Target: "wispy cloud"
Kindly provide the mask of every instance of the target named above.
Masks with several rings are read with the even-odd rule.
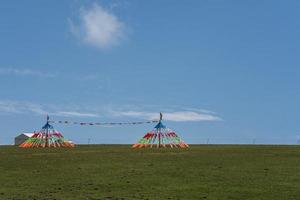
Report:
[[[44,110],[43,110],[41,106],[37,104],[34,104],[26,102],[10,101],[0,101],[0,112],[3,113],[12,113],[16,114],[29,113],[41,114],[45,114],[48,113]]]
[[[80,8],[79,18],[77,19],[77,23],[73,20],[69,20],[71,33],[85,43],[94,46],[98,48],[105,49],[117,45],[124,37],[124,32],[125,26],[123,22],[121,22],[119,18],[109,10],[100,5],[95,3],[89,8]]]
[[[51,78],[56,77],[56,74],[51,73],[47,72],[43,72],[35,70],[22,68],[0,68],[0,76],[6,75],[21,76],[31,76],[36,77]]]
[[[20,109],[19,109],[17,104],[15,102],[9,101],[0,101],[0,112],[5,113],[21,113]]]
[[[24,114],[47,115],[48,114],[52,116],[71,117],[98,117],[98,114],[85,112],[71,110],[65,110],[56,106],[48,105],[44,105],[27,102],[9,101],[0,101],[0,113]]]
[[[93,106],[89,107],[77,105],[70,106],[60,105],[58,106],[37,104],[29,102],[7,101],[0,101],[0,113],[27,114],[44,115],[48,114],[52,116],[69,117],[89,117],[96,118],[100,117],[109,118],[136,118],[148,120],[155,120],[159,119],[159,111],[156,112],[152,111],[143,111],[143,109],[136,106],[131,106],[127,105],[121,106],[111,106],[107,105],[99,106]],[[169,111],[163,112],[163,119],[170,121],[183,122],[212,121],[219,121],[223,119],[215,113],[207,110],[195,109],[180,109],[182,110]]]
[[[91,113],[86,113],[71,111],[59,111],[55,113],[53,113],[53,115],[64,116],[69,117],[67,116],[74,117],[97,117],[100,115]]]
[[[163,115],[165,120],[172,121],[180,122],[189,121],[218,121],[222,119],[214,114],[204,113],[203,113],[192,111],[176,111],[174,112],[164,112]],[[115,114],[122,116],[134,117],[138,117],[147,119],[152,120],[157,119],[159,118],[158,113],[159,112],[144,112],[130,111],[127,111],[123,112],[118,112]]]

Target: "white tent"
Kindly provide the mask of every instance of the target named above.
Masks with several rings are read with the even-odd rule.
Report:
[[[19,145],[26,141],[26,140],[34,135],[34,133],[23,133],[15,137],[14,143],[15,145]]]

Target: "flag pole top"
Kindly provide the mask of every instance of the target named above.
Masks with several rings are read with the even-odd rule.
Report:
[[[160,111],[160,120],[159,120],[161,123],[163,116],[163,115]]]

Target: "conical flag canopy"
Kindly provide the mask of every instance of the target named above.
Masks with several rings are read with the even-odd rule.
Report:
[[[139,142],[135,144],[131,147],[134,148],[146,148],[150,147],[150,148],[154,147],[161,148],[159,147],[184,148],[188,148],[189,146],[172,130],[163,125],[161,121],[162,119],[162,113],[161,116],[159,123],[155,126],[153,130],[145,134],[143,138],[138,141]]]
[[[49,124],[49,117],[47,117],[47,122],[42,128],[39,132],[35,132],[33,136],[29,138],[23,143],[20,145],[18,146],[24,148],[43,147],[43,148],[48,147],[74,147],[74,144],[64,138],[62,134],[53,128],[53,126]]]

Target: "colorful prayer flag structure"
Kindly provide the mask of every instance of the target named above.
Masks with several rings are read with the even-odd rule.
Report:
[[[23,143],[19,145],[19,147],[24,148],[30,148],[39,147],[43,148],[58,147],[74,147],[75,145],[71,142],[65,139],[61,133],[54,129],[52,125],[49,124],[49,116],[47,116],[47,122],[42,128],[39,132],[36,132],[29,138]]]
[[[159,122],[152,131],[149,132],[145,134],[143,138],[138,141],[139,142],[135,144],[131,147],[134,148],[150,148],[154,147],[159,148],[163,147],[178,148],[188,148],[189,146],[172,130],[163,125],[161,121],[162,121],[162,113],[160,113],[160,118]]]

